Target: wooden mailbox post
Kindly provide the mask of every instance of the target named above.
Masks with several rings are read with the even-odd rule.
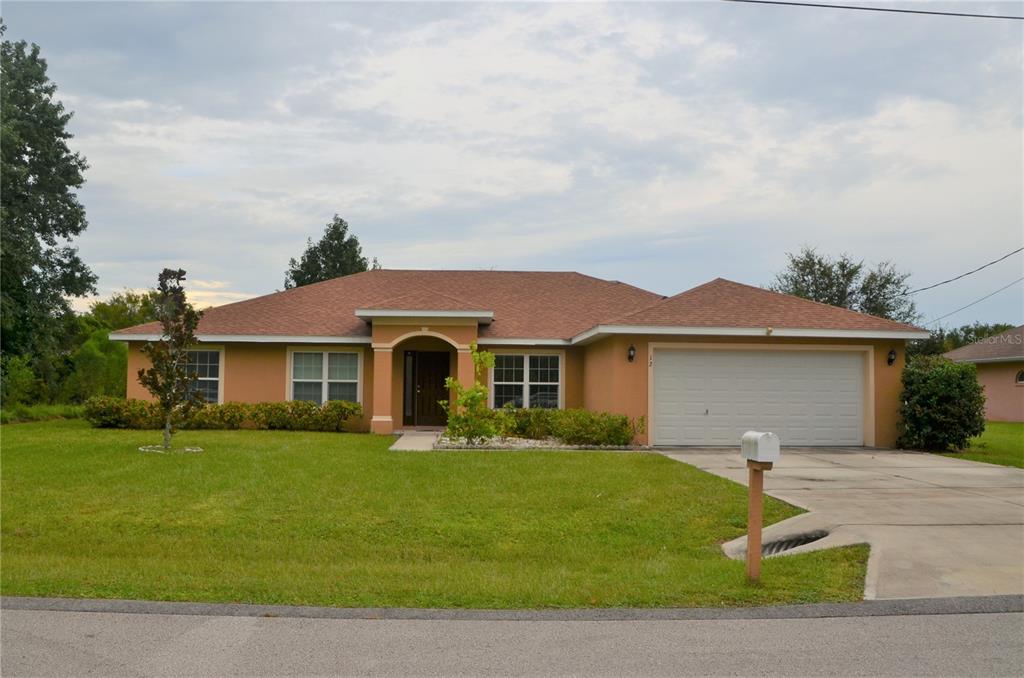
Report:
[[[752,581],[760,581],[761,564],[763,514],[763,472],[773,467],[773,462],[759,462],[747,460],[749,493],[748,502],[748,535],[746,565],[748,579]]]
[[[748,474],[748,525],[746,566],[748,579],[755,582],[760,580],[763,518],[763,487],[764,471],[772,469],[774,461],[778,460],[780,455],[779,437],[774,434],[748,431],[741,438],[741,454],[747,460]]]

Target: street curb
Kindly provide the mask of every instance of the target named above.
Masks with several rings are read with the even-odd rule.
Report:
[[[868,600],[856,603],[837,603],[731,608],[635,608],[511,610],[492,609],[362,608],[347,608],[153,601],[53,598],[3,596],[0,600],[0,611],[19,610],[213,616],[372,620],[513,621],[610,621],[798,619],[914,615],[1024,613],[1024,595],[989,596],[882,600]]]

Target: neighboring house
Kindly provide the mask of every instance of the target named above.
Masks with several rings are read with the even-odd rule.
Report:
[[[646,418],[647,428],[637,441],[657,445],[736,445],[745,429],[773,430],[788,445],[892,446],[895,441],[905,341],[929,336],[916,327],[720,279],[668,298],[625,284],[568,272],[373,270],[206,310],[196,335],[202,344],[192,356],[201,388],[211,402],[350,399],[362,403],[366,419],[356,425],[383,434],[403,427],[444,425],[445,417],[437,402],[448,397],[443,381],[450,375],[467,384],[472,381],[471,343],[496,354],[496,365],[487,377],[493,406],[583,408]],[[145,341],[158,339],[158,325],[152,323],[118,331],[111,338],[129,342],[128,397],[148,398],[134,376],[146,362],[139,349]]]
[[[984,387],[986,398],[986,416],[987,420],[1017,422],[1024,421],[1024,324],[999,334],[953,350],[943,355],[956,362],[970,362],[976,364],[979,383]]]

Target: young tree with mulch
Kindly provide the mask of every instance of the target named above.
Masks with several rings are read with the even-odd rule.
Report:
[[[150,359],[151,366],[138,372],[139,382],[149,390],[159,404],[164,419],[163,436],[163,447],[164,451],[170,450],[174,417],[186,417],[192,409],[203,404],[202,396],[190,387],[197,376],[188,371],[187,351],[198,343],[195,334],[202,313],[195,310],[188,301],[182,284],[186,276],[185,270],[164,269],[158,277],[156,304],[156,316],[161,325],[162,335],[159,341],[146,343],[140,351]]]

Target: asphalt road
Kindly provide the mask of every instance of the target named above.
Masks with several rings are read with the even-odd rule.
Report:
[[[329,619],[150,614],[5,609],[2,613],[0,672],[4,676],[302,676],[319,675],[436,676],[578,675],[585,676],[733,676],[737,675],[802,676],[1019,676],[1024,665],[1024,613],[1007,613],[792,619],[620,621],[501,621]]]

